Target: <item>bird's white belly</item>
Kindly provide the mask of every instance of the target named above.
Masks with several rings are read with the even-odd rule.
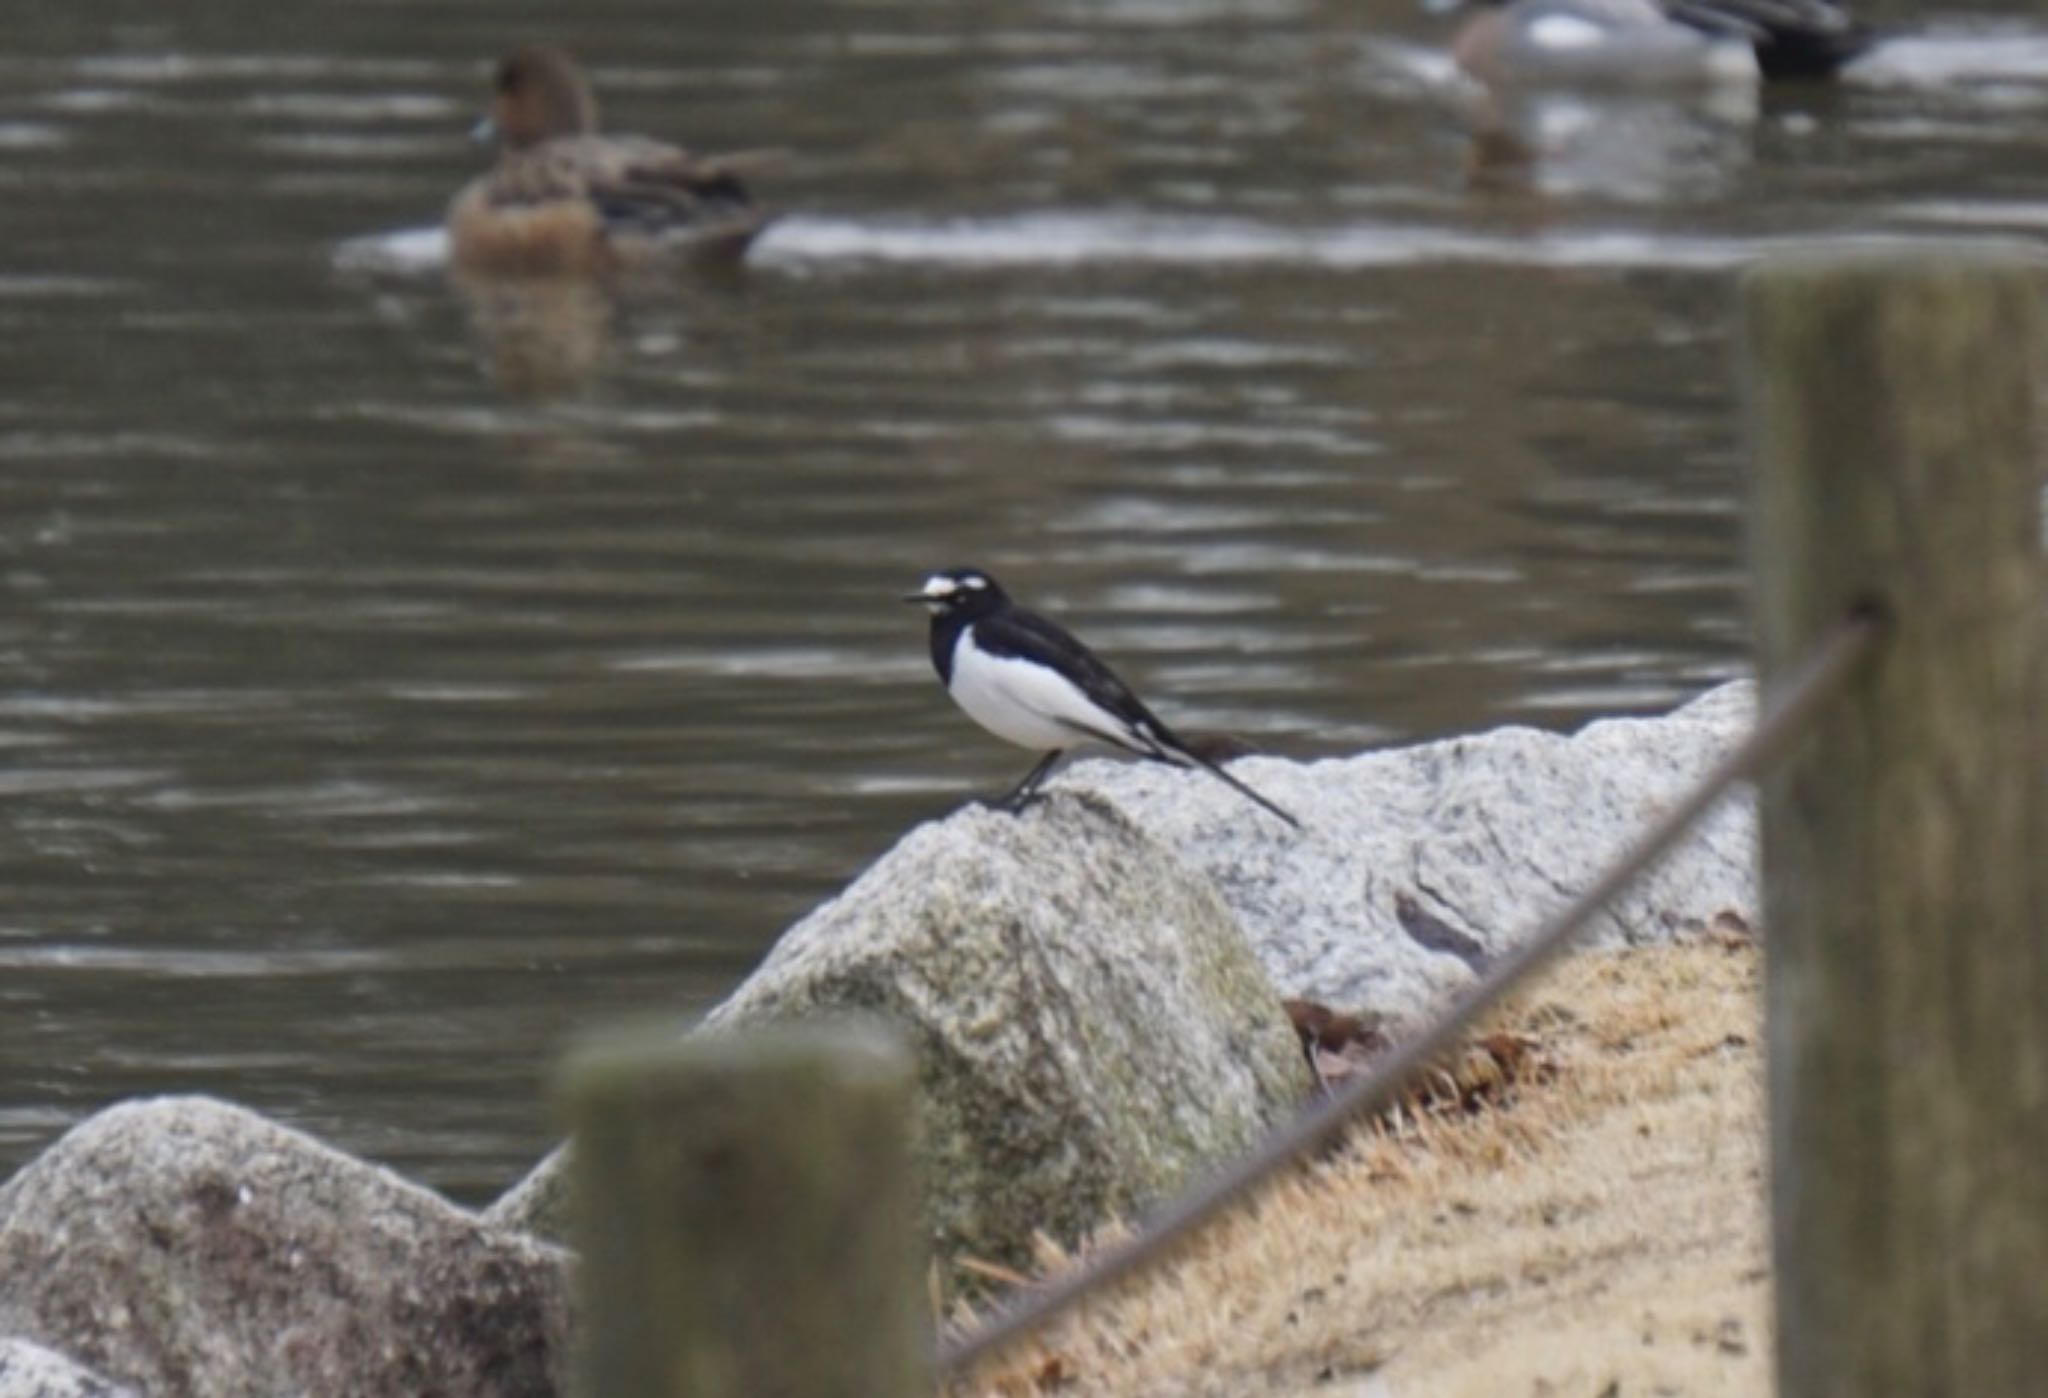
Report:
[[[949,692],[962,709],[982,727],[1012,743],[1041,753],[1072,747],[1088,740],[1084,734],[1058,721],[1061,716],[1089,728],[1115,730],[1116,726],[1075,686],[1047,668],[1020,659],[991,656],[973,646],[973,627],[964,628],[955,644]]]

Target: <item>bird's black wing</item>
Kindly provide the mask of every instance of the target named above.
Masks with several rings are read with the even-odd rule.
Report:
[[[1195,752],[1148,709],[1133,691],[1081,642],[1051,620],[1013,606],[973,622],[976,643],[993,656],[1023,659],[1053,667],[1119,727],[1119,732],[1102,731],[1059,716],[1058,723],[1140,756],[1172,765],[1200,767],[1296,829],[1300,828],[1299,819],[1206,757]]]
[[[1072,634],[1045,617],[1020,608],[1012,607],[974,621],[974,638],[980,648],[997,657],[1022,659],[1046,665],[1059,673],[1117,724],[1117,732],[1088,730],[1089,735],[1142,756],[1173,760],[1184,752],[1181,741],[1108,666]]]
[[[1675,20],[1710,33],[1739,34],[1752,40],[1763,75],[1770,78],[1804,78],[1828,76],[1873,45],[1879,36],[1876,31],[1856,20],[1836,0],[1665,0],[1665,11]]]

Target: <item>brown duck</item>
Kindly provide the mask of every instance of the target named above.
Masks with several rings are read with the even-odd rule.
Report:
[[[492,103],[478,135],[496,138],[500,151],[494,168],[468,183],[452,200],[447,217],[453,265],[464,272],[599,274],[680,257],[737,260],[768,221],[738,177],[741,166],[760,157],[696,157],[677,147],[640,136],[599,134],[596,102],[580,66],[561,50],[530,45],[507,54],[494,70]]]

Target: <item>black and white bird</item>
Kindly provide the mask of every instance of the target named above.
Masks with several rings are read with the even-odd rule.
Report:
[[[1168,765],[1200,767],[1296,829],[1298,819],[1190,747],[1148,709],[1135,693],[1079,640],[1051,620],[1016,605],[991,575],[976,569],[960,568],[931,574],[920,589],[901,600],[924,605],[930,613],[930,650],[938,675],[955,702],[985,730],[1044,756],[998,805],[1016,810],[1030,799],[1066,752],[1093,740]]]
[[[1838,0],[1423,0],[1433,12],[1466,11],[1467,18],[1453,44],[1453,59],[1467,75],[1495,89],[1560,86],[1647,89],[1691,84],[1705,80],[1811,80],[1828,78],[1877,43],[1880,34],[1852,17]]]

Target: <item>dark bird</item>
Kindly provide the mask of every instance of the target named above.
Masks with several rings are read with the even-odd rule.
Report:
[[[1094,740],[1151,761],[1205,770],[1296,829],[1300,821],[1174,734],[1090,649],[1056,623],[1016,605],[993,578],[978,569],[962,568],[931,574],[920,590],[901,599],[925,606],[931,615],[929,646],[936,671],[953,700],[982,727],[1008,741],[1044,755],[998,806],[1015,811],[1029,801],[1065,752]]]
[[[1875,44],[1879,32],[1852,17],[1837,0],[1666,0],[1665,9],[1673,19],[1703,32],[1729,34],[1748,39],[1754,50],[1761,74],[1768,80],[1797,80],[1829,77]]]

